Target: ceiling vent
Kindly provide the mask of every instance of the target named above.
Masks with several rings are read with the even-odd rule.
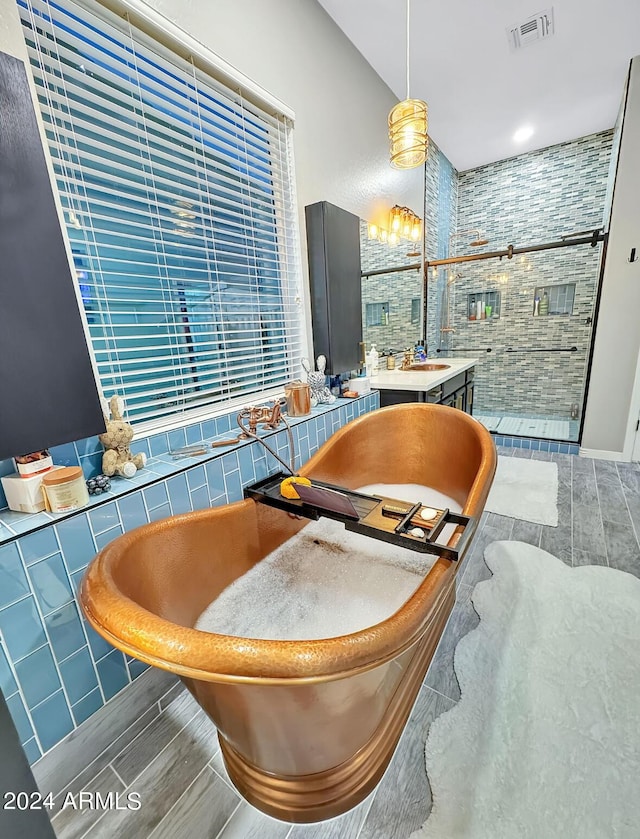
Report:
[[[510,46],[512,50],[518,50],[524,47],[548,38],[554,34],[554,26],[553,7],[530,16],[525,20],[518,24],[512,26],[507,29],[507,34]]]

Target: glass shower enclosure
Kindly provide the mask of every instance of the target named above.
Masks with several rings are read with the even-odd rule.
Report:
[[[490,430],[502,435],[531,437],[578,443],[585,397],[603,245],[600,237],[583,244],[479,261],[439,266],[436,279],[432,268],[429,279],[434,305],[428,315],[429,346],[439,355],[478,357],[474,414]]]
[[[524,254],[525,247],[512,249],[514,253],[479,259],[468,253],[472,260],[428,267],[426,287],[426,340],[429,357],[476,357],[473,415],[498,435],[535,438],[570,443],[579,443],[585,400],[604,245],[601,231],[575,234],[558,243],[561,247],[534,246]],[[398,351],[424,338],[424,291],[422,270],[397,271],[403,260],[415,262],[415,254],[386,254],[387,265],[396,265],[396,273],[364,275],[364,270],[380,270],[384,257],[368,245],[363,248],[363,336],[368,348],[373,341],[379,351],[391,348]]]

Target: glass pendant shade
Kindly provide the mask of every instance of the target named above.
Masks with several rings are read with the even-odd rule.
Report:
[[[411,236],[413,216],[413,213],[406,208],[405,208],[403,213],[402,226],[402,235],[404,238],[408,238]]]
[[[401,228],[402,221],[403,215],[403,208],[396,204],[391,210],[389,214],[389,228],[390,232],[399,233]]]
[[[414,168],[423,164],[427,156],[427,142],[428,120],[427,105],[423,100],[407,99],[394,106],[388,117],[390,145],[390,161],[393,168],[404,169]]]

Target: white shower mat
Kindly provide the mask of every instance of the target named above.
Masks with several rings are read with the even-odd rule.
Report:
[[[420,553],[347,531],[342,523],[323,518],[309,524],[226,588],[198,618],[195,629],[228,635],[275,640],[296,640],[334,637],[358,631],[387,619],[412,595],[436,560],[434,555]],[[376,484],[363,487],[359,491],[410,501],[420,501],[429,506],[460,512],[460,506],[453,500],[432,489],[415,485]]]
[[[515,457],[499,456],[496,474],[485,507],[487,511],[510,517],[550,526],[558,526],[558,510],[557,506],[558,488],[558,468],[555,462],[541,461]]]
[[[538,548],[518,542],[495,542],[485,550],[485,559],[494,576],[476,586],[471,599],[481,619],[478,627],[460,640],[455,651],[455,669],[461,690],[461,701],[431,724],[426,745],[426,766],[434,802],[430,817],[412,839],[638,839],[640,821],[640,707],[638,700],[640,669],[640,580],[624,572],[600,566],[567,567],[563,562]]]
[[[495,430],[500,434],[538,437],[564,440],[568,440],[570,436],[570,425],[568,420],[546,419],[537,419],[514,417],[502,417],[496,429],[489,430]]]
[[[478,414],[474,414],[474,418],[483,424],[487,430],[496,432],[503,417],[499,416],[485,415]]]

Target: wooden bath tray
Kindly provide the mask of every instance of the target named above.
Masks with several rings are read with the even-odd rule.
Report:
[[[344,523],[346,529],[366,536],[420,552],[435,554],[456,562],[464,551],[475,530],[473,518],[446,509],[438,510],[438,515],[429,522],[417,521],[416,517],[422,505],[382,496],[369,495],[318,480],[312,479],[312,488],[317,490],[315,502],[284,498],[280,493],[280,483],[288,476],[281,472],[244,488],[244,495],[256,501],[309,519],[330,518]],[[455,549],[436,541],[447,523],[462,526],[463,532]],[[408,530],[417,524],[425,533],[424,537],[412,535]]]

